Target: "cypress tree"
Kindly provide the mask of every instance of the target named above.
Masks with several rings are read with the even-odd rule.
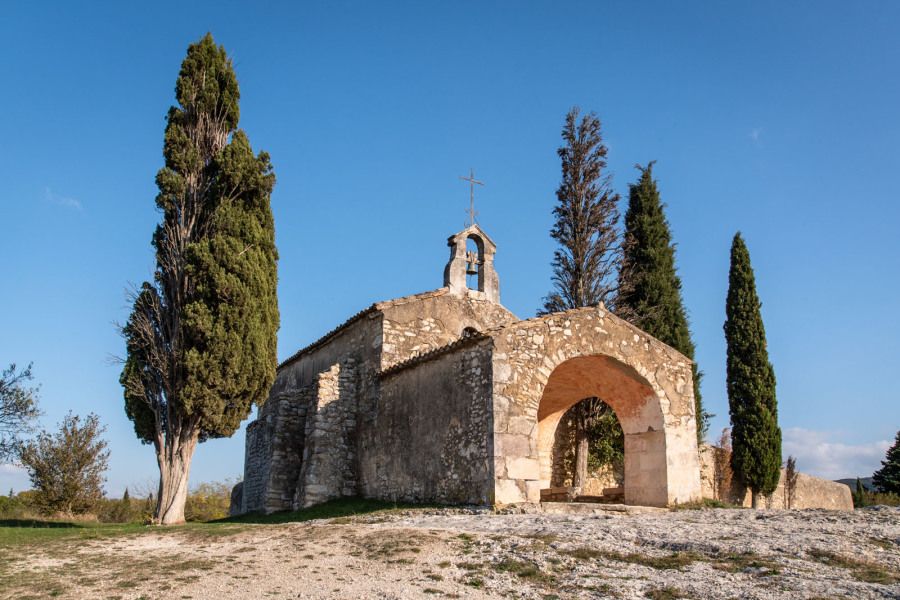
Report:
[[[617,206],[619,196],[611,191],[611,175],[606,170],[607,147],[603,144],[600,120],[594,112],[581,116],[579,107],[575,106],[567,113],[561,134],[564,144],[556,151],[561,160],[561,182],[556,192],[557,203],[553,211],[556,221],[550,235],[561,246],[554,252],[553,269],[554,290],[545,298],[543,312],[548,313],[612,302],[615,298],[615,275],[620,256],[620,240],[616,228],[619,218]],[[593,397],[581,400],[575,407],[576,438],[574,486],[584,488],[587,478],[590,429],[605,415],[613,411],[600,399]]]
[[[133,422],[138,439],[155,447],[161,477],[155,516],[163,524],[183,522],[189,470],[196,444],[212,438],[232,436],[255,403],[262,403],[275,377],[277,332],[279,319],[276,292],[278,258],[270,200],[275,180],[267,153],[254,154],[245,133],[238,129],[240,95],[232,62],[210,34],[189,47],[176,84],[177,107],[169,109],[164,139],[165,167],[158,172],[156,205],[163,216],[152,239],[157,261],[153,283],[145,282],[134,295],[133,311],[122,330],[128,353],[120,380],[124,388],[126,414]]]
[[[873,474],[873,484],[878,491],[882,493],[891,493],[900,494],[900,431],[896,436],[894,445],[886,452],[885,461],[881,462],[882,468]]]
[[[856,492],[851,494],[854,502],[854,507],[856,508],[868,506],[868,498],[867,493],[859,477],[857,477],[856,484]]]
[[[739,231],[733,239],[726,306],[726,320],[724,327],[727,347],[726,380],[732,429],[733,448],[731,462],[734,472],[752,492],[752,506],[757,507],[759,494],[768,495],[774,492],[780,479],[781,455],[781,431],[778,425],[774,370],[768,358],[766,339],[749,253]]]
[[[680,352],[693,361],[695,350],[691,337],[681,291],[681,282],[675,266],[675,246],[671,240],[670,226],[664,214],[664,205],[660,199],[656,181],[652,176],[652,168],[655,161],[651,161],[646,168],[636,165],[641,174],[637,182],[629,185],[629,204],[625,216],[625,239],[622,265],[619,272],[619,287],[615,313]],[[696,426],[698,443],[702,442],[708,432],[710,414],[704,410],[700,390],[701,375],[695,362],[692,366]]]

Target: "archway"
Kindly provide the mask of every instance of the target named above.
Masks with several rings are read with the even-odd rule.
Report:
[[[611,357],[599,355],[571,357],[557,365],[550,374],[544,387],[537,413],[538,427],[538,449],[541,489],[550,487],[553,469],[552,453],[555,436],[560,420],[568,409],[584,398],[594,396],[599,397],[613,408],[625,435],[625,473],[624,496],[626,504],[665,505],[668,500],[666,490],[666,444],[663,414],[657,397],[649,383],[634,369]]]

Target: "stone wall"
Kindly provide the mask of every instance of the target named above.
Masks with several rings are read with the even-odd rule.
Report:
[[[292,509],[305,443],[305,428],[307,415],[316,392],[316,385],[312,384],[300,389],[287,389],[270,397],[260,409],[257,420],[249,424],[247,428],[245,459],[243,512],[260,511],[269,512]]]
[[[386,370],[395,365],[414,357],[445,346],[459,339],[467,327],[479,332],[518,321],[517,317],[501,305],[482,300],[457,297],[449,294],[445,288],[427,295],[420,295],[415,303],[403,299],[377,304],[383,312],[383,339],[381,369]]]
[[[316,395],[311,400],[304,430],[305,446],[301,449],[302,465],[294,490],[292,508],[300,509],[333,499],[357,494],[356,422],[358,377],[355,359],[349,358],[342,363],[320,374],[315,385]]]
[[[789,507],[793,509],[803,509],[820,508],[838,510],[853,510],[853,506],[850,488],[846,485],[798,472],[798,479]],[[747,507],[752,506],[751,492],[734,478],[730,486],[718,494],[714,494],[715,478],[713,460],[713,448],[708,444],[703,444],[700,449],[701,463],[701,470],[703,478],[703,497],[718,499],[735,505]],[[778,486],[772,496],[761,500],[761,506],[773,509],[787,509],[788,500],[785,488],[786,471],[782,469]]]
[[[492,454],[491,439],[486,433],[491,430],[491,377],[490,338],[473,341],[439,355],[416,362],[408,368],[401,367],[383,376],[376,420],[371,431],[371,444],[361,457],[363,495],[389,500],[459,504],[491,504],[493,475],[489,458]]]

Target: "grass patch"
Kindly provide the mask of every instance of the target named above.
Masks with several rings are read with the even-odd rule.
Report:
[[[506,558],[501,561],[492,565],[493,569],[499,572],[503,572],[513,574],[529,582],[548,585],[557,582],[554,576],[541,570],[537,565],[528,561],[520,561],[510,558]]]
[[[731,504],[718,500],[710,498],[704,498],[699,501],[676,504],[672,504],[668,506],[669,509],[675,511],[713,509],[743,509],[746,507]]]
[[[679,570],[695,562],[707,560],[706,558],[694,552],[676,552],[666,556],[648,556],[637,553],[624,554],[612,551],[605,551],[582,547],[574,550],[560,550],[561,554],[567,555],[579,560],[595,560],[599,558],[632,564],[636,564],[660,570],[675,569]]]
[[[854,578],[863,582],[889,585],[900,582],[900,573],[876,563],[858,560],[829,551],[813,549],[807,552],[816,560],[829,566],[844,568],[850,570]]]
[[[776,575],[781,573],[780,565],[768,558],[759,557],[755,552],[747,552],[740,554],[729,554],[712,559],[713,567],[717,569],[731,573],[738,573],[743,571],[748,568],[759,568],[768,570],[770,575]]]
[[[670,587],[665,587],[663,588],[654,589],[645,593],[646,597],[652,600],[665,600],[688,599],[694,598],[693,596],[676,588]]]
[[[352,498],[342,498],[297,511],[285,511],[273,513],[266,515],[258,513],[249,513],[212,522],[210,523],[235,523],[276,524],[298,522],[320,519],[342,519],[342,523],[344,518],[381,512],[387,513],[418,508],[438,508],[442,506],[433,504],[418,504],[398,502],[392,502],[354,497]]]

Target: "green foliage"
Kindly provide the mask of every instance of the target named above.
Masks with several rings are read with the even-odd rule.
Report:
[[[550,236],[561,245],[554,255],[553,270],[554,290],[545,299],[543,311],[549,313],[598,304],[602,302],[610,303],[614,300],[615,275],[620,253],[619,237],[616,227],[619,217],[616,205],[619,197],[611,191],[611,175],[605,172],[607,148],[602,141],[600,119],[592,111],[578,120],[580,108],[576,106],[567,113],[562,133],[564,144],[558,150],[562,172],[561,183],[556,193],[557,203],[553,211],[556,221]]]
[[[101,426],[97,415],[90,414],[83,420],[70,412],[60,425],[59,431],[53,435],[43,430],[35,440],[27,441],[21,448],[21,461],[28,471],[31,482],[36,492],[34,502],[45,515],[59,512],[70,515],[85,514],[94,509],[103,496],[102,485],[105,480],[103,474],[108,468],[109,452],[106,448],[107,442],[99,438],[106,428]]]
[[[660,199],[656,181],[652,176],[653,160],[645,168],[638,165],[641,175],[636,184],[629,184],[629,205],[625,215],[625,239],[622,264],[619,273],[619,289],[615,308],[616,314],[680,352],[693,361],[695,353],[681,290],[682,285],[675,266],[675,245],[671,240],[670,226],[664,214],[664,205]],[[703,408],[700,384],[701,375],[695,362],[692,368],[698,443],[703,441],[708,433],[710,414]]]
[[[733,449],[730,461],[734,472],[754,492],[754,499],[758,494],[771,495],[779,484],[781,463],[781,431],[778,424],[774,369],[768,359],[766,339],[749,253],[741,234],[736,233],[731,250],[731,261],[724,328],[727,347],[726,380],[732,428]]]
[[[589,431],[589,448],[588,467],[591,472],[624,460],[624,433],[614,410],[610,410],[593,424]]]
[[[885,460],[881,462],[882,468],[875,472],[872,478],[872,482],[876,489],[883,493],[887,493],[900,494],[900,432],[898,432],[895,438],[895,442],[892,447],[888,449]]]
[[[185,256],[186,273],[195,285],[195,294],[186,306],[184,322],[185,339],[190,343],[184,357],[186,375],[183,393],[201,416],[201,426],[207,437],[230,437],[248,415],[253,405],[262,401],[273,383],[279,315],[276,292],[277,274],[274,222],[269,202],[274,182],[267,154],[254,156],[244,133],[237,130],[230,144],[216,158],[218,173],[210,195],[225,199],[214,213],[210,235],[187,248]]]
[[[254,154],[245,132],[238,129],[240,95],[232,62],[209,34],[189,47],[176,84],[177,107],[170,108],[164,139],[165,167],[158,172],[156,205],[163,215],[152,240],[157,260],[154,282],[146,282],[133,294],[133,311],[121,331],[126,340],[127,356],[120,380],[124,388],[126,414],[133,422],[138,439],[155,445],[162,474],[161,512],[173,505],[171,489],[179,489],[174,481],[186,476],[192,449],[186,454],[180,450],[207,439],[232,436],[255,403],[262,403],[275,377],[277,332],[279,319],[276,291],[278,257],[270,199],[275,182],[268,153]],[[167,515],[163,518],[178,520],[178,515]]]
[[[189,522],[205,522],[227,518],[230,505],[231,491],[233,484],[230,479],[223,482],[204,482],[190,490],[187,496],[185,510],[185,519]]]
[[[851,492],[854,508],[864,507],[869,505],[867,491],[862,484],[861,480],[857,477],[856,484],[856,488],[854,492]]]
[[[16,372],[16,364],[11,364],[0,376],[0,462],[7,462],[14,459],[18,451],[21,440],[20,435],[33,431],[33,422],[42,414],[37,408],[38,394],[39,388],[28,387],[25,383],[33,379],[31,371],[31,364],[23,370]]]

